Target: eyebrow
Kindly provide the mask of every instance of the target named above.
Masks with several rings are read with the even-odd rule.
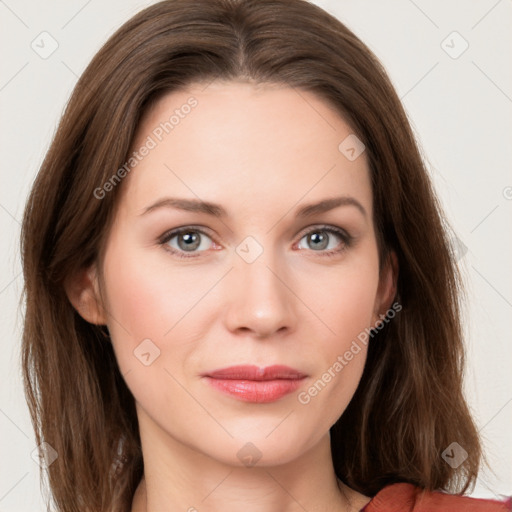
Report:
[[[139,216],[145,215],[157,209],[164,208],[172,208],[197,213],[204,213],[219,218],[224,218],[228,216],[227,211],[221,206],[214,203],[193,199],[165,197],[156,201],[156,202],[145,208]],[[326,212],[341,206],[354,206],[367,218],[367,212],[361,203],[351,196],[341,196],[332,198],[325,199],[319,202],[308,204],[301,207],[295,212],[296,217],[301,218],[306,218],[317,214]]]

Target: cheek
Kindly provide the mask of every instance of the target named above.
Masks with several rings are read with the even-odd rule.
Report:
[[[349,294],[349,288],[343,287],[346,293],[338,295],[338,307],[329,304],[331,314],[328,318],[329,325],[336,334],[330,334],[317,339],[317,346],[309,348],[309,357],[316,362],[315,369],[307,385],[297,395],[298,406],[302,413],[318,422],[317,428],[321,431],[329,429],[343,413],[351,400],[358,386],[365,366],[373,306],[373,295],[369,293],[361,293],[358,287],[358,293]]]
[[[140,402],[153,402],[155,392],[165,404],[165,389],[178,387],[170,375],[180,380],[185,370],[184,366],[190,361],[197,346],[211,322],[212,311],[208,310],[207,301],[200,301],[219,279],[218,272],[208,274],[167,264],[166,259],[155,253],[148,255],[147,249],[137,249],[133,247],[125,247],[119,242],[106,253],[104,263],[105,286],[107,291],[109,320],[109,330],[120,370],[133,394]]]
[[[122,338],[128,334],[136,341],[146,338],[162,339],[187,313],[210,285],[198,272],[185,272],[176,267],[161,263],[166,259],[149,257],[144,250],[134,250],[133,246],[124,251],[119,247],[105,256],[105,276],[108,293],[108,307],[114,329],[120,332]]]
[[[143,258],[144,254],[131,247],[125,247],[116,240],[105,254],[104,271],[109,321],[109,329],[119,365],[123,375],[144,365],[149,356],[140,357],[139,350],[143,354],[150,353],[150,360],[161,356],[162,342],[164,336],[180,318],[182,296],[177,296],[176,290],[180,285],[174,281],[172,288],[169,284],[169,280]]]
[[[188,291],[191,287],[183,287],[179,276],[167,275],[159,271],[134,251],[132,256],[122,255],[120,250],[105,257],[105,286],[108,291],[109,329],[114,350],[120,371],[127,385],[137,402],[153,408],[155,417],[162,413],[160,407],[170,403],[181,403],[176,398],[176,385],[171,376],[175,375],[181,381],[182,364],[187,358],[192,344],[176,343],[176,339],[187,339],[187,335],[183,331],[184,322],[180,322],[194,298]],[[170,350],[173,338],[175,342]]]
[[[326,344],[333,350],[340,350],[360,333],[371,326],[374,314],[379,282],[378,260],[374,250],[369,250],[351,259],[346,265],[340,266],[339,270],[328,273],[321,279],[322,287],[315,288],[315,295],[314,302],[317,306],[318,316],[323,319],[327,327],[326,331]]]
[[[378,261],[374,251],[369,251],[331,275],[329,279],[321,279],[322,289],[315,288],[314,302],[316,306],[315,312],[325,326],[322,336],[316,336],[316,343],[308,347],[308,357],[317,362],[315,375],[310,384],[298,398],[299,403],[312,413],[316,410],[327,426],[331,424],[339,417],[350,401],[357,387],[364,369],[369,341],[369,330],[372,326],[379,277],[378,268]]]

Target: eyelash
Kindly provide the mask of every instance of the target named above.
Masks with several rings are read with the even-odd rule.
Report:
[[[341,229],[333,226],[319,225],[301,235],[299,241],[306,236],[318,232],[325,232],[337,235],[342,241],[343,245],[341,249],[332,249],[328,251],[311,251],[314,252],[318,252],[321,257],[334,257],[345,251],[351,244],[354,238]],[[187,226],[164,233],[158,241],[165,249],[178,257],[185,259],[194,258],[198,257],[196,253],[191,253],[191,255],[185,255],[184,251],[179,251],[166,245],[174,237],[184,233],[196,232],[206,236],[212,238],[207,232],[200,228],[192,226]]]

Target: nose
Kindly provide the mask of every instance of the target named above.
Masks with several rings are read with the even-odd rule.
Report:
[[[244,332],[249,333],[256,338],[268,338],[275,334],[295,329],[296,315],[296,303],[297,299],[292,290],[290,273],[271,256],[269,251],[265,251],[255,262],[248,263],[241,258],[236,257],[234,261],[234,267],[227,277],[225,292],[227,308],[225,315],[226,326],[232,332]]]

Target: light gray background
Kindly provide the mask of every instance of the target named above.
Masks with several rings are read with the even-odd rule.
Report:
[[[511,243],[512,176],[510,172],[512,157],[512,0],[443,1],[409,0],[319,0],[315,2],[345,22],[379,57],[389,73],[409,115],[448,217],[456,232],[461,266],[465,272],[469,295],[466,312],[468,363],[466,386],[467,397],[482,434],[493,472],[482,471],[473,497],[492,497],[512,494],[512,445],[511,441],[512,391],[512,346],[509,328],[512,308]],[[70,0],[66,1],[0,0],[2,60],[0,65],[1,155],[0,209],[1,249],[0,303],[2,356],[0,363],[2,382],[0,393],[0,512],[43,510],[39,487],[38,466],[31,457],[35,443],[21,384],[19,360],[22,310],[17,311],[22,282],[18,245],[20,223],[26,197],[75,82],[94,54],[118,26],[151,2],[131,0]],[[31,43],[50,48],[49,36],[38,36],[45,30],[59,43],[55,52],[44,60],[31,47]]]

